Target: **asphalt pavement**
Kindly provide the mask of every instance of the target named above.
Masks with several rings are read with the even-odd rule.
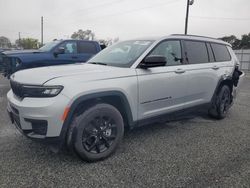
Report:
[[[32,141],[21,135],[9,121],[6,111],[6,94],[9,89],[8,81],[0,76],[0,187],[37,187],[80,187],[84,188],[91,187],[204,187],[250,187],[250,73],[248,73],[241,87],[238,97],[230,111],[227,118],[223,120],[214,120],[206,116],[185,119],[175,122],[160,124],[153,124],[148,126],[142,127],[126,132],[124,140],[117,152],[109,158],[103,161],[95,163],[87,163],[82,161],[77,157],[65,151],[56,154],[50,151],[46,146]]]

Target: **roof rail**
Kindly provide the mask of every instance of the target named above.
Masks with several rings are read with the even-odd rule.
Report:
[[[196,35],[192,35],[178,34],[173,34],[170,36],[186,36],[199,37],[211,39],[219,40],[221,39],[211,37],[203,36]]]

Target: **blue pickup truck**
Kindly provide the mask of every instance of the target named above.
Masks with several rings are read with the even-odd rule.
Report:
[[[68,64],[79,62],[85,62],[102,49],[99,43],[95,41],[75,40],[55,40],[45,45],[39,49],[35,50],[24,50],[6,51],[0,52],[0,58],[2,66],[1,71],[4,76],[9,78],[11,74],[19,70],[38,67],[47,66],[57,65]]]

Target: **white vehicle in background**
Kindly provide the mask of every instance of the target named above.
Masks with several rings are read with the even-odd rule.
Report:
[[[224,118],[233,102],[238,83],[244,75],[238,68],[238,61],[230,45],[220,40],[206,37],[183,35],[171,35],[166,37],[124,41],[113,45],[103,50],[85,64],[79,64],[39,68],[17,72],[11,76],[11,89],[8,94],[8,110],[11,120],[22,133],[32,139],[47,141],[61,147],[64,143],[83,159],[89,161],[95,161],[103,159],[111,155],[115,150],[123,137],[125,126],[130,128],[162,120],[170,120],[181,112],[200,107],[218,120]]]

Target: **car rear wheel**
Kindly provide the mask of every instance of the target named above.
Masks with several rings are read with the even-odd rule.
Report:
[[[231,105],[231,94],[230,89],[227,85],[223,85],[220,90],[215,99],[213,106],[209,111],[209,115],[210,115],[215,118],[220,119],[221,119],[225,118]]]
[[[124,131],[124,126],[123,119],[120,113],[114,106],[107,104],[98,104],[85,111],[79,116],[75,118],[71,126],[73,130],[69,131],[76,134],[71,134],[72,140],[72,146],[75,151],[83,160],[91,162],[101,160],[106,158],[112,154],[116,149],[121,141],[123,137]]]

